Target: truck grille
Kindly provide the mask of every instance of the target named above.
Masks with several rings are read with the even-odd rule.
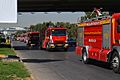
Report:
[[[54,43],[58,44],[62,44],[66,42],[60,41],[54,41]]]

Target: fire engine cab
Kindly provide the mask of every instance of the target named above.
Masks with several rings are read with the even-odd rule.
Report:
[[[66,52],[68,48],[67,38],[68,40],[67,29],[66,28],[60,27],[51,27],[47,28],[47,30],[45,32],[45,38],[42,44],[42,48],[49,50],[54,49],[58,49],[59,48],[60,49],[61,48],[65,50]]]
[[[85,64],[89,62],[91,58],[92,59],[93,59],[109,63],[111,66],[114,72],[119,73],[120,73],[120,13],[115,13],[113,14],[111,15],[113,16],[108,16],[99,18],[92,20],[92,19],[88,21],[83,22],[78,24],[78,31],[77,40],[76,53],[77,55],[82,57],[83,64],[84,62]]]

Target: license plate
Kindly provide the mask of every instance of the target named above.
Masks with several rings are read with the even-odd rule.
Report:
[[[57,44],[57,46],[62,46],[62,44]]]

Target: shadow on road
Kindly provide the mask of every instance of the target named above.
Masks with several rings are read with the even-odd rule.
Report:
[[[90,60],[89,65],[93,65],[96,66],[110,70],[111,70],[110,65],[110,64],[100,61],[92,60]]]
[[[12,47],[16,50],[40,50],[38,47],[34,47],[30,48],[26,46],[14,46]],[[59,49],[47,50],[49,52],[74,52],[75,51],[75,47],[71,47],[66,51],[62,50],[64,49]]]
[[[26,46],[14,46],[12,47],[16,50],[38,50],[40,49],[36,47],[30,48]]]
[[[46,50],[49,52],[74,52],[75,51],[75,47],[69,47],[67,51],[64,51],[64,49],[58,49],[56,48],[57,49]]]
[[[64,60],[59,60],[55,59],[57,60],[49,59],[22,59],[23,62],[28,63],[43,63],[54,62],[58,61],[62,61]]]

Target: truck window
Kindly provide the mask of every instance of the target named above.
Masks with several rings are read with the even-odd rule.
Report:
[[[31,37],[39,37],[39,34],[31,34]]]
[[[52,30],[52,36],[66,36],[66,30]]]
[[[117,30],[118,33],[120,33],[120,25],[118,25]]]
[[[35,41],[38,40],[39,40],[39,34],[31,34],[30,37],[30,39],[34,41],[35,39]]]
[[[118,23],[117,32],[120,33],[120,18],[118,18],[117,23]]]

